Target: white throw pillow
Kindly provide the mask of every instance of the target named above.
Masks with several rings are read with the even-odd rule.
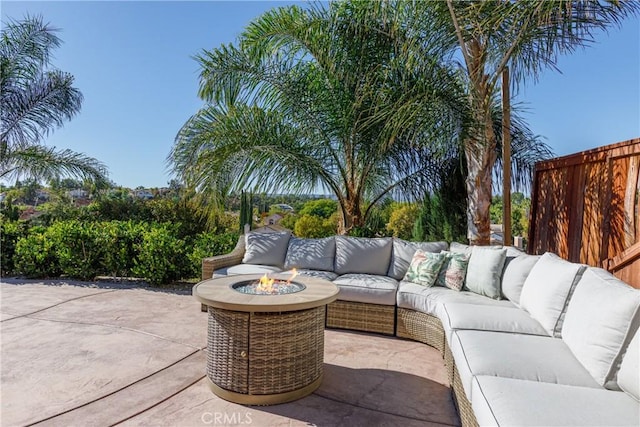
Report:
[[[621,361],[628,344],[638,328],[640,305],[640,291],[629,286],[604,270],[590,267],[586,271],[577,286],[569,303],[562,333],[562,338],[579,361],[602,386],[610,389],[619,390],[616,378]]]
[[[472,250],[467,269],[465,284],[466,288],[470,291],[494,299],[500,299],[501,293],[501,277],[506,257],[507,249],[495,249],[488,247],[475,246]]]
[[[284,270],[289,270],[293,268],[300,269],[328,271],[333,271],[334,267],[335,249],[335,238],[331,237],[316,239],[309,239],[292,237],[289,242],[284,265]]]
[[[262,233],[251,232],[246,234],[245,238],[246,242],[246,247],[244,256],[242,262],[248,264],[273,265],[282,268],[284,264],[289,242],[291,236],[290,232]]]
[[[521,292],[525,282],[532,269],[541,257],[539,256],[526,254],[515,257],[510,257],[508,253],[507,256],[502,277],[502,295],[518,306],[520,305]]]
[[[560,337],[567,304],[575,285],[579,281],[586,266],[564,260],[552,253],[548,252],[541,256],[531,270],[524,283],[520,299],[520,306],[525,310],[545,328],[550,336]]]
[[[617,378],[618,384],[621,389],[627,393],[633,396],[636,400],[640,402],[640,332],[637,331],[629,345],[620,367]]]

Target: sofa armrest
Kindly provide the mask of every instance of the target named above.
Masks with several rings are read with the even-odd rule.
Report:
[[[201,280],[211,279],[214,271],[218,269],[235,265],[240,264],[244,256],[245,248],[245,236],[240,234],[238,242],[233,250],[227,254],[202,259],[202,271]]]

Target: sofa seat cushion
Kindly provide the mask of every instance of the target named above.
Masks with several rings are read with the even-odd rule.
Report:
[[[224,268],[214,271],[214,277],[217,275],[228,275],[251,274],[264,274],[277,273],[283,270],[279,268],[274,266],[269,265],[253,264],[245,264],[243,263],[232,266]]]
[[[334,271],[341,275],[351,273],[356,273],[386,276],[390,262],[393,243],[391,238],[362,238],[343,236],[335,236],[336,249],[335,266]]]
[[[291,234],[288,232],[264,233],[250,232],[245,235],[245,245],[246,243],[245,253],[242,262],[246,264],[256,264],[276,266],[282,268],[284,264],[289,242]]]
[[[484,375],[587,387],[601,387],[575,357],[563,341],[552,337],[481,331],[460,330],[452,332],[449,344],[467,398],[472,399],[471,388],[473,376]]]
[[[478,376],[473,380],[471,405],[479,425],[486,426],[625,426],[638,425],[640,405],[624,393],[598,388],[581,387],[488,376]]]
[[[546,252],[532,268],[523,285],[520,298],[520,306],[528,312],[544,326],[550,336],[561,337],[562,326],[567,306],[575,286],[581,278],[586,266],[580,264],[572,263],[562,259],[553,253]]]
[[[335,258],[335,238],[331,237],[315,239],[309,239],[292,237],[289,241],[284,264],[284,268],[288,270],[293,268],[300,269],[327,271],[333,271]]]
[[[441,305],[447,303],[457,303],[509,307],[515,307],[509,300],[495,300],[467,291],[458,292],[448,288],[438,287],[425,287],[411,282],[401,281],[398,287],[397,300],[398,307],[419,311],[434,316],[441,317]]]
[[[433,252],[438,253],[448,248],[447,242],[410,242],[397,238],[393,238],[393,245],[390,264],[387,275],[397,280],[401,280],[403,278],[407,271],[414,255],[417,250],[421,250],[424,252]]]
[[[374,304],[385,305],[395,305],[398,282],[394,279],[387,276],[383,276],[364,274],[344,274],[335,279],[333,283],[339,287],[340,291],[338,295],[339,300]]]
[[[640,319],[640,291],[631,287],[603,269],[590,267],[586,271],[577,286],[567,308],[566,318],[562,333],[562,338],[577,358],[603,387],[619,390],[616,379],[619,367],[629,342],[637,330]]]
[[[454,330],[475,330],[525,334],[530,335],[547,336],[547,333],[540,323],[533,319],[523,310],[514,307],[494,306],[477,305],[453,303],[447,303],[443,305],[441,312],[443,315],[441,319],[445,333],[449,336]]]
[[[296,269],[298,274],[311,277],[315,277],[327,280],[332,281],[338,277],[338,275],[331,271],[316,270],[306,269]],[[290,270],[285,273],[289,274],[293,274],[293,270]]]

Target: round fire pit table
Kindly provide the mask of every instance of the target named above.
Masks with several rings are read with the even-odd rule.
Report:
[[[292,282],[298,289],[291,293],[266,295],[245,293],[238,288],[260,279],[261,275],[236,275],[209,279],[194,285],[193,292],[194,297],[208,307],[208,336],[207,375],[212,392],[225,400],[248,405],[270,405],[288,402],[306,396],[319,387],[322,379],[324,344],[324,332],[326,305],[336,299],[339,289],[331,282],[316,277],[298,276]],[[270,278],[286,281],[292,276],[286,274],[269,274]]]

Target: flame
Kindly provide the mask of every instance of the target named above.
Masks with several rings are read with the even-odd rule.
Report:
[[[260,278],[258,286],[256,288],[257,291],[262,292],[272,293],[273,291],[273,286],[275,281],[276,280],[272,278],[268,278],[266,272],[264,276]]]
[[[293,268],[291,273],[291,277],[286,281],[286,285],[290,285],[293,279],[299,274],[295,268]]]

